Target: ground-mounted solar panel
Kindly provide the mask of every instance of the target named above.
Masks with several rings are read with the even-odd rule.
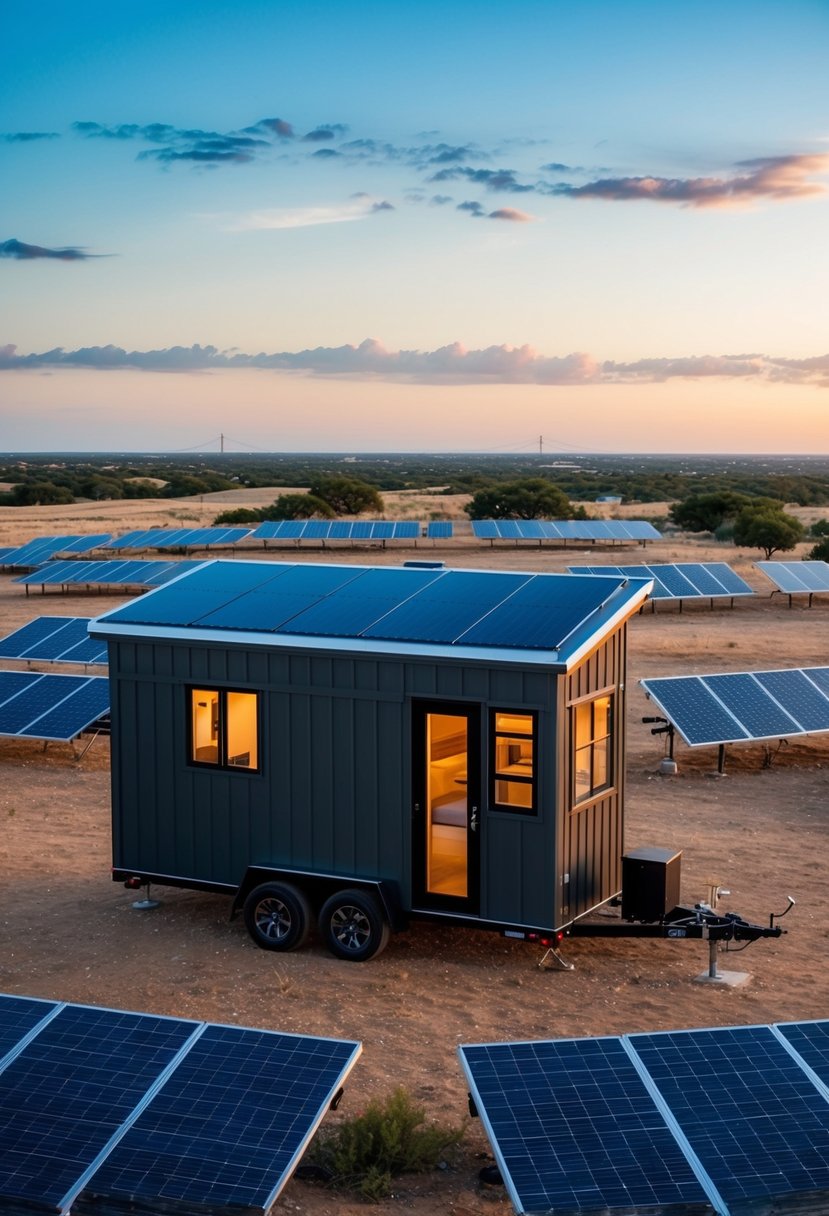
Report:
[[[356,1043],[221,1026],[208,1026],[190,1049],[187,1056],[145,1108],[87,1184],[73,1210],[79,1216],[133,1211],[136,1204],[167,1213],[189,1214],[193,1211],[267,1213],[283,1188],[360,1050]]]
[[[57,553],[66,551],[67,547],[83,539],[78,534],[39,537],[13,549],[3,558],[3,565],[10,567],[33,568],[52,558]]]
[[[454,534],[454,524],[450,521],[430,521],[427,526],[427,538],[432,539],[451,539]]]
[[[666,1213],[680,1209],[689,1216],[713,1212],[708,1196],[619,1038],[462,1046],[458,1051],[475,1106],[483,1121],[504,1182],[517,1213],[562,1213],[650,1210]]]
[[[393,539],[416,539],[420,537],[422,532],[422,527],[419,521],[394,521],[394,526]]]
[[[27,1037],[41,1022],[58,1008],[58,1003],[38,999],[4,994],[0,994],[0,1073],[14,1050],[19,1048]]]
[[[479,539],[483,539],[492,540],[497,539],[499,535],[496,521],[492,520],[472,520],[472,527],[473,536]]]
[[[97,676],[47,675],[31,672],[0,672],[0,735],[26,737],[67,742],[75,738],[109,711],[109,684],[106,678]]]
[[[584,572],[609,574],[620,573],[627,577],[651,578],[655,581],[651,599],[732,598],[754,594],[753,589],[724,563],[657,563],[653,564],[601,566],[568,566],[570,573]]]
[[[750,1205],[802,1194],[829,1192],[829,1103],[768,1025],[630,1035],[628,1040],[682,1133],[727,1206]]]
[[[141,1211],[178,1216],[268,1213],[361,1052],[357,1042],[195,1022],[189,1020],[0,995],[0,1211],[105,1216]]]
[[[74,662],[90,664],[106,663],[107,659],[106,647],[100,642],[89,637],[87,631],[90,618],[39,617],[0,641],[0,658],[13,658],[29,660]]]
[[[99,534],[88,536],[82,536],[66,545],[62,552],[79,554],[88,552],[98,548],[104,547],[111,539],[111,534]]]
[[[751,740],[761,741],[829,730],[829,668],[805,668],[786,670],[715,674],[685,677],[671,677],[641,680],[642,687],[689,745],[718,744]]]
[[[774,582],[777,590],[789,595],[822,592],[829,592],[829,563],[821,561],[762,561],[755,563],[756,568]]]
[[[99,561],[68,561],[50,562],[32,573],[16,578],[15,582],[23,584],[28,588],[32,586],[88,587],[95,586],[142,587],[158,585],[202,564],[199,560],[161,561],[138,559],[118,559]]]
[[[59,1212],[69,1206],[80,1178],[129,1117],[141,1096],[156,1082],[197,1029],[198,1023],[65,1004],[0,1074],[0,1210],[14,1210],[14,1201],[27,1210]]]
[[[829,1020],[816,1020],[803,1022],[776,1024],[774,1028],[788,1046],[792,1048],[829,1094]]]

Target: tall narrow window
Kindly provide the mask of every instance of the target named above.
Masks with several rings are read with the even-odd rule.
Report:
[[[536,715],[495,710],[492,717],[492,805],[496,809],[528,813],[535,812],[537,808],[536,755]]]
[[[192,688],[190,692],[190,732],[189,757],[192,763],[220,768],[238,768],[254,771],[258,770],[259,706],[259,694],[219,689]]]
[[[573,802],[579,803],[592,797],[611,786],[613,781],[612,764],[613,702],[612,694],[607,693],[590,700],[580,702],[572,707],[571,715],[574,756],[573,770],[574,774]]]

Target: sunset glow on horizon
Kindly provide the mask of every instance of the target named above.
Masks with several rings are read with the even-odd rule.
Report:
[[[491,2],[417,5],[313,3],[288,10],[260,0],[106,7],[97,0],[72,8],[52,0],[39,8],[37,36],[24,9],[7,14],[0,64],[4,198],[0,244],[0,449],[7,451],[184,450],[229,433],[253,451],[515,451],[543,440],[547,451],[829,453],[829,247],[828,7],[819,0],[708,2],[682,8],[650,0],[518,1],[509,11]]]

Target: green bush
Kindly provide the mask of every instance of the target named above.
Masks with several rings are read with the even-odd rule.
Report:
[[[464,1129],[425,1123],[425,1113],[400,1086],[385,1101],[373,1100],[361,1114],[318,1136],[309,1158],[309,1163],[318,1167],[328,1176],[332,1187],[356,1191],[362,1198],[375,1202],[390,1195],[393,1177],[400,1174],[425,1172],[437,1168],[447,1151],[460,1143]]]

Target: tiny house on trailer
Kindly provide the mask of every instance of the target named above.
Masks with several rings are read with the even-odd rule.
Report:
[[[152,882],[231,894],[256,944],[274,950],[292,950],[305,940],[315,920],[329,949],[346,960],[368,959],[414,917],[494,929],[516,936],[555,934],[620,892],[623,842],[626,626],[651,589],[648,580],[556,574],[253,561],[212,561],[91,622],[90,634],[108,641],[111,686],[114,879],[136,885]]]

